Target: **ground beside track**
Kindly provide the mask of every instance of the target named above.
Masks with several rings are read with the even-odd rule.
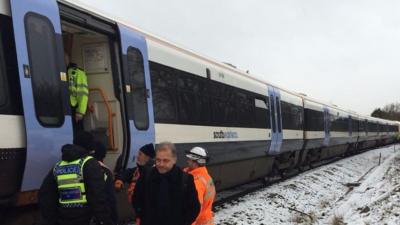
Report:
[[[286,224],[329,224],[336,225],[343,224],[368,225],[379,224],[396,225],[400,224],[400,145],[396,145],[396,151],[393,146],[376,149],[335,162],[303,173],[295,177],[267,187],[263,189],[240,198],[235,201],[219,206],[215,216],[216,224],[263,224],[267,225]],[[381,162],[379,165],[379,157]]]

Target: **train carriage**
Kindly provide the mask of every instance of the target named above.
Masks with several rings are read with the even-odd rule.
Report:
[[[136,150],[144,144],[171,141],[177,144],[180,165],[184,164],[184,150],[200,145],[208,150],[212,159],[208,165],[218,190],[227,188],[312,163],[364,149],[394,142],[400,123],[362,116],[290,91],[255,78],[229,64],[217,62],[142,31],[133,26],[97,12],[89,7],[70,0],[0,0],[0,201],[0,205],[22,206],[37,203],[36,194],[42,180],[49,170],[60,157],[60,149],[63,144],[72,142],[73,133],[69,103],[65,56],[85,70],[88,78],[89,92],[89,106],[84,121],[84,129],[106,145],[108,150],[105,161],[111,168],[120,169],[134,166]]]

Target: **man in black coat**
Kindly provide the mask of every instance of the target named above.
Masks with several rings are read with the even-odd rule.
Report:
[[[177,156],[175,147],[172,143],[164,142],[158,145],[156,149],[155,167],[144,176],[140,177],[136,186],[133,196],[133,206],[141,222],[140,225],[189,225],[194,222],[200,210],[200,205],[198,200],[197,193],[192,175],[185,173],[176,165]]]
[[[41,224],[52,225],[88,225],[94,217],[99,224],[110,225],[114,224],[111,219],[110,212],[109,206],[108,208],[105,188],[104,173],[97,160],[89,156],[89,151],[82,147],[77,145],[67,144],[62,147],[62,159],[55,167],[51,169],[49,173],[44,180],[39,191],[39,206],[41,213]],[[67,173],[67,176],[74,172],[79,173],[81,167],[81,171],[82,179],[76,179],[76,186],[80,187],[83,182],[85,191],[80,192],[77,187],[69,188],[62,189],[63,185],[68,185],[67,181],[60,182],[59,178]],[[73,179],[69,179],[68,182],[72,182]],[[81,162],[83,159],[81,164],[74,162]],[[75,165],[81,165],[80,168]],[[66,164],[65,168],[61,167]]]
[[[129,202],[131,202],[132,197],[135,186],[140,176],[145,176],[146,172],[151,170],[154,165],[154,160],[155,154],[154,145],[150,143],[143,146],[139,149],[136,158],[136,162],[137,166],[133,168],[129,168],[120,172],[116,174],[115,178],[115,182],[114,186],[117,191],[120,191],[123,187],[124,183],[130,183],[127,190]]]

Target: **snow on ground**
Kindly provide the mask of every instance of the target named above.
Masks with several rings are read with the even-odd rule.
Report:
[[[400,225],[400,146],[396,146],[396,151],[393,146],[377,149],[354,156],[308,171],[297,176],[241,198],[234,202],[221,205],[215,215],[215,224],[262,224],[266,225],[287,224],[327,224],[338,225],[342,224],[379,225]],[[381,164],[378,166],[380,156],[381,154]]]

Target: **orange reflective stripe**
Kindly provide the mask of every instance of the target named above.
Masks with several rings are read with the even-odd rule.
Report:
[[[197,175],[196,178],[202,182],[206,190],[204,197],[204,201],[206,201],[215,194],[215,188],[212,179],[210,179],[207,183],[207,179],[204,177],[200,175]]]

